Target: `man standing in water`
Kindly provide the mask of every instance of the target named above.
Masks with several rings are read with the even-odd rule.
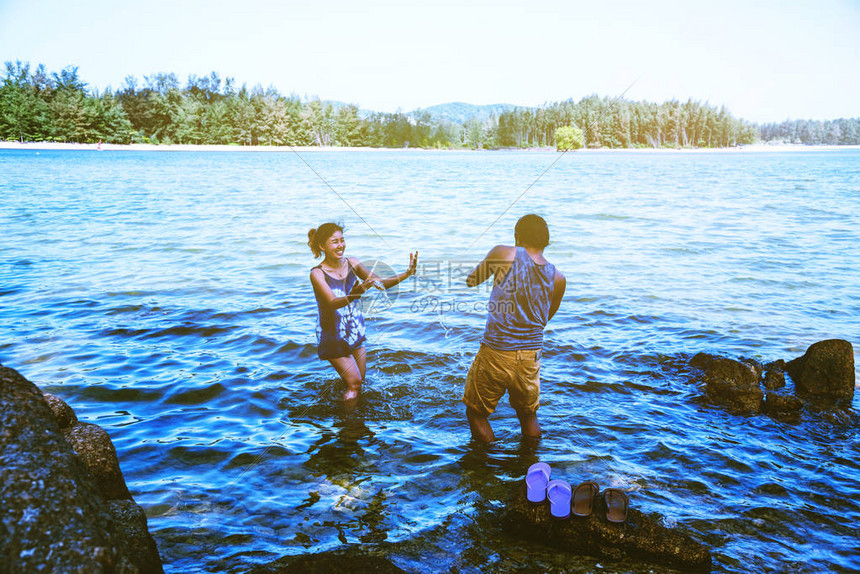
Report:
[[[533,213],[519,219],[514,229],[515,246],[496,245],[465,279],[467,286],[474,287],[494,276],[494,282],[488,305],[488,316],[480,348],[468,372],[463,400],[473,438],[486,442],[494,442],[495,436],[487,418],[493,411],[506,390],[520,422],[523,436],[538,438],[541,432],[536,413],[539,404],[540,382],[539,373],[544,328],[559,308],[566,286],[565,278],[542,254],[549,241],[549,231],[544,219]]]

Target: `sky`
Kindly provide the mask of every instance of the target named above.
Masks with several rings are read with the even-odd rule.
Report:
[[[173,71],[184,84],[190,74],[232,76],[238,85],[275,87],[280,93],[348,102],[373,111],[406,111],[448,102],[533,106],[596,94],[613,98],[625,92],[626,99],[657,101],[691,99],[726,107],[733,115],[759,123],[793,118],[828,119],[860,116],[860,0],[694,2],[667,0],[581,2],[573,0],[410,2],[219,0],[0,0],[0,60],[44,64],[50,72],[77,65],[80,78],[93,89],[119,88],[126,77]]]

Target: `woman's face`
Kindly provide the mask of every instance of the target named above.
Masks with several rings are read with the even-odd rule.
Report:
[[[343,259],[346,243],[341,231],[335,231],[326,241],[321,244],[321,247],[327,258],[337,260]]]

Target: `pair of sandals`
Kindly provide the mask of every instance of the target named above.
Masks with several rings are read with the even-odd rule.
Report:
[[[550,480],[552,470],[547,463],[537,463],[530,466],[525,478],[528,500],[533,503],[541,503],[548,498],[550,502],[550,512],[553,517],[566,520],[572,514],[578,517],[587,517],[592,515],[595,509],[595,502],[601,492],[597,483],[590,481],[583,482],[572,489],[571,485],[563,480]],[[602,496],[606,512],[607,521],[620,524],[626,521],[629,504],[628,494],[618,489],[608,488],[603,491]]]

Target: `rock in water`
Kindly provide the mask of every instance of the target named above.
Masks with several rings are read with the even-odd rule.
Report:
[[[786,364],[784,360],[780,359],[765,365],[765,376],[763,382],[764,388],[768,390],[776,390],[785,387],[786,382],[784,373]]]
[[[783,371],[775,370],[767,370],[764,381],[764,387],[769,390],[776,390],[785,387],[785,377]]]
[[[725,406],[734,411],[746,414],[758,414],[761,410],[764,394],[759,385],[760,372],[749,364],[734,360],[700,353],[691,358],[690,364],[703,371],[707,396],[711,402]]]
[[[135,539],[114,516],[108,502],[91,477],[83,459],[77,455],[60,430],[60,423],[73,429],[77,423],[73,411],[54,396],[50,405],[38,388],[14,370],[0,366],[0,517],[0,573],[67,572],[142,574],[163,572],[154,542],[146,530],[144,547],[134,549]],[[139,526],[142,512],[132,500],[125,500],[125,505],[134,505],[140,513],[123,506],[122,512],[137,514],[134,518]]]
[[[803,407],[803,401],[795,396],[783,395],[773,392],[768,392],[765,399],[763,407],[763,412],[777,419],[794,420],[799,419],[801,411]]]
[[[508,502],[504,519],[506,530],[512,534],[574,553],[615,559],[634,558],[649,562],[669,565],[675,568],[702,571],[709,571],[711,567],[711,551],[680,530],[667,528],[632,507],[628,511],[626,524],[614,524],[607,521],[598,510],[588,518],[571,517],[565,520],[558,520],[551,516],[548,502],[536,505],[527,500],[525,484],[520,480]]]
[[[141,573],[162,573],[163,569],[156,545],[148,530],[146,515],[142,508],[132,500],[117,499],[108,501],[108,509],[117,524],[122,535],[126,540],[130,559],[139,569]]]
[[[73,409],[59,397],[48,393],[42,393],[52,411],[57,422],[61,430],[69,429],[73,425],[77,424],[78,421]]]
[[[121,472],[115,449],[106,431],[97,425],[88,423],[77,423],[69,428],[64,434],[67,441],[83,461],[102,496],[108,500],[119,499],[131,499],[131,495],[128,490]]]
[[[301,556],[288,556],[266,565],[258,566],[250,570],[245,574],[346,574],[357,573],[396,574],[406,574],[406,571],[396,566],[387,557],[374,554],[351,545],[329,551]],[[428,565],[428,571],[432,571],[432,566]]]
[[[786,370],[794,381],[797,394],[803,397],[817,398],[815,397],[853,400],[855,385],[855,373],[853,347],[848,341],[833,339],[818,342],[810,346],[804,355],[787,363]]]

